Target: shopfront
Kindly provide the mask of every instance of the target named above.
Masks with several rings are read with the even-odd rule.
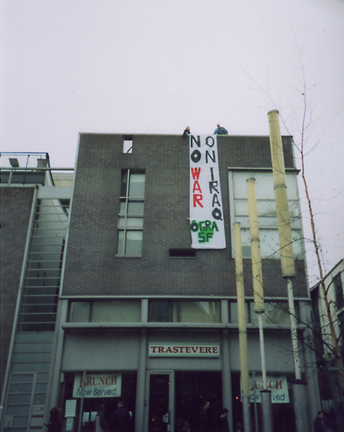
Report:
[[[172,331],[164,333],[164,339],[162,343],[162,331],[151,331],[147,334],[139,332],[109,332],[67,332],[65,339],[60,388],[60,403],[64,420],[64,430],[76,432],[94,431],[96,414],[101,406],[105,406],[105,416],[108,421],[116,408],[118,400],[122,400],[131,414],[133,427],[143,424],[143,430],[149,432],[165,432],[187,430],[194,431],[199,430],[199,410],[207,400],[212,404],[208,414],[216,429],[220,412],[223,406],[223,386],[221,332],[207,332],[209,333]],[[139,351],[145,346],[145,355]],[[144,358],[144,364],[140,364],[139,359]]]

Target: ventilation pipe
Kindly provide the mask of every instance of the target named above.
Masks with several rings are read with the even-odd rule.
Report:
[[[252,274],[253,278],[254,308],[258,317],[261,359],[262,373],[263,389],[261,392],[261,399],[263,426],[264,432],[272,432],[273,428],[272,423],[271,393],[267,388],[265,353],[264,343],[263,320],[262,315],[264,312],[264,300],[263,287],[262,268],[260,247],[259,230],[258,216],[255,186],[255,178],[251,178],[246,181],[247,185],[248,208],[249,214],[250,233],[251,245]]]
[[[295,310],[293,291],[293,280],[295,276],[295,268],[290,218],[285,175],[285,168],[282,141],[279,124],[279,111],[273,110],[268,113],[270,133],[270,145],[272,165],[275,196],[280,249],[282,277],[286,278],[291,329],[291,337],[296,381],[293,386],[294,404],[297,432],[303,432],[309,429],[307,414],[307,407],[305,391],[305,383],[301,381],[301,368],[299,354],[297,332],[297,320]]]
[[[245,307],[244,279],[243,272],[242,244],[241,241],[241,224],[237,222],[233,224],[234,236],[234,244],[236,280],[237,300],[238,318],[239,340],[240,362],[242,398],[243,406],[243,410],[244,428],[245,432],[251,432],[250,401],[249,376],[247,344],[246,314]]]

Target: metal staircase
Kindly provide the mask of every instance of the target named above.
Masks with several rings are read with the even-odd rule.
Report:
[[[44,421],[45,404],[49,380],[49,375],[53,346],[63,256],[68,223],[69,200],[49,199],[37,199],[36,209],[33,221],[25,273],[22,285],[20,307],[16,332],[13,344],[7,395],[4,406],[3,427],[3,432],[27,432],[41,430]]]

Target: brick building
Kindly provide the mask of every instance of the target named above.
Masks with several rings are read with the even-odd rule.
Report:
[[[93,429],[96,412],[105,404],[105,416],[108,420],[118,398],[123,399],[132,416],[136,431],[175,432],[186,420],[192,432],[199,429],[199,410],[205,401],[211,401],[210,418],[215,431],[222,407],[230,408],[230,425],[243,419],[240,397],[240,366],[235,266],[232,228],[235,221],[241,223],[247,322],[249,367],[252,381],[252,401],[258,395],[261,378],[258,325],[253,303],[251,256],[246,189],[246,179],[254,177],[256,182],[265,301],[264,325],[267,372],[272,393],[273,419],[279,431],[287,431],[294,418],[292,385],[294,374],[286,284],[281,275],[269,138],[260,136],[210,136],[217,143],[218,173],[221,183],[221,201],[214,200],[221,208],[222,234],[226,244],[220,248],[191,246],[190,215],[190,142],[188,136],[162,135],[81,134],[72,194],[69,187],[37,186],[36,196],[29,199],[40,205],[43,198],[47,199],[59,216],[52,226],[45,226],[53,239],[54,254],[59,253],[60,268],[51,267],[52,279],[59,289],[54,312],[40,306],[25,320],[16,317],[6,377],[3,422],[5,432],[21,432],[39,429],[51,406],[59,406],[65,430],[84,431]],[[318,392],[313,367],[313,356],[302,343],[309,317],[309,296],[307,288],[298,193],[291,137],[282,137],[296,268],[294,294],[299,323],[302,371],[308,397],[309,418],[314,417],[318,406]],[[49,344],[43,350],[45,381],[45,400],[39,392],[40,366],[33,367],[34,358],[19,343],[23,338],[26,344]],[[25,403],[15,394],[15,384],[23,378],[23,371],[34,379]],[[260,402],[251,404],[252,424],[261,423]],[[37,285],[48,275],[38,271],[43,264],[36,263],[34,279]],[[50,317],[50,327],[32,317],[39,312]],[[19,309],[23,315],[24,281],[20,290]],[[2,186],[7,193],[14,193],[23,186]],[[32,227],[43,215],[42,211],[30,218]],[[42,295],[56,296],[56,292],[41,287]],[[40,259],[46,257],[45,245],[40,244]],[[15,358],[21,362],[21,368],[13,367]],[[30,339],[33,333],[40,339],[34,342]],[[31,233],[26,241],[32,243]]]

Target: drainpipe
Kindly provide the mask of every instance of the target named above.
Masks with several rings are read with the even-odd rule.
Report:
[[[272,432],[273,428],[272,422],[271,393],[267,388],[266,368],[265,357],[263,322],[262,315],[264,312],[264,300],[263,287],[262,268],[260,247],[259,230],[258,216],[255,186],[255,178],[251,178],[246,181],[247,185],[247,191],[250,229],[251,247],[252,272],[253,280],[254,310],[258,317],[260,346],[262,372],[263,388],[261,392],[261,400],[263,424],[264,432]]]
[[[270,144],[274,186],[280,249],[282,276],[287,281],[287,287],[291,332],[291,336],[295,374],[295,381],[293,385],[294,408],[297,432],[303,432],[309,429],[307,410],[306,383],[301,378],[301,368],[299,354],[297,331],[297,321],[293,293],[293,280],[295,277],[295,269],[291,229],[285,174],[284,156],[279,124],[279,111],[273,110],[268,113],[270,133]]]
[[[236,281],[237,297],[238,319],[239,339],[240,361],[242,398],[243,410],[244,428],[245,432],[251,432],[250,409],[249,371],[248,365],[247,342],[246,318],[245,305],[244,281],[243,270],[242,248],[241,239],[241,232],[240,223],[235,222],[233,226],[234,232],[235,259]]]

